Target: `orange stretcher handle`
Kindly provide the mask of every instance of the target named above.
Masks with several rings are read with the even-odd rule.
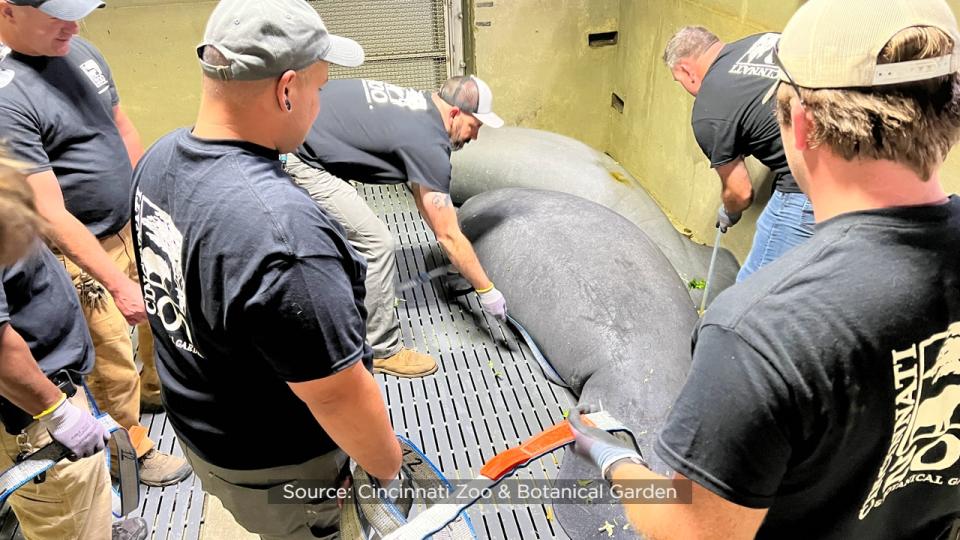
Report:
[[[496,455],[483,465],[480,471],[481,475],[492,480],[498,480],[518,467],[573,442],[574,436],[568,422],[565,420],[535,435],[517,447],[511,448]],[[583,414],[581,418],[586,425],[594,425],[587,416]]]

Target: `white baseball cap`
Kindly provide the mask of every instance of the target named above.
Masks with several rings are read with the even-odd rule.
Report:
[[[498,128],[504,126],[504,121],[492,110],[493,96],[490,87],[478,77],[472,76],[457,77],[447,81],[440,93],[441,98],[449,104],[458,108],[464,112],[472,115],[489,127]],[[449,83],[456,81],[453,85]]]

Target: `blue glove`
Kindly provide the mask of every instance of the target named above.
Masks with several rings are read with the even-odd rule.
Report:
[[[110,438],[110,434],[90,413],[75,406],[67,398],[58,407],[48,414],[38,419],[41,424],[50,434],[52,438],[73,452],[72,460],[88,457],[102,451]]]
[[[574,451],[579,454],[590,459],[600,468],[602,478],[606,478],[610,468],[614,463],[623,459],[634,459],[644,464],[642,457],[637,449],[606,431],[598,428],[585,425],[581,419],[581,413],[588,414],[592,411],[587,407],[571,410],[568,416],[568,421],[575,437]]]
[[[489,290],[479,294],[481,306],[485,312],[493,316],[498,320],[502,322],[506,320],[506,316],[507,312],[505,299],[501,292],[494,287]]]
[[[735,212],[731,213],[726,211],[723,205],[721,205],[718,212],[716,227],[719,228],[722,233],[726,233],[728,229],[738,223],[742,216],[742,212]]]

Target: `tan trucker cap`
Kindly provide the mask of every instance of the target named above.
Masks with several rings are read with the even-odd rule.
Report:
[[[784,29],[779,43],[778,54],[781,69],[780,82],[789,82],[787,73],[798,86],[814,89],[870,87],[924,80],[955,73],[960,69],[960,35],[956,18],[945,0],[810,0],[797,10]],[[911,27],[934,27],[942,30],[953,39],[954,47],[952,54],[936,58],[878,65],[877,60],[881,51],[896,34]],[[767,100],[775,92],[778,82],[768,95]]]

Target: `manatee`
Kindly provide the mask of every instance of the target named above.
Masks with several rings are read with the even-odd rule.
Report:
[[[601,405],[635,433],[642,453],[654,470],[668,476],[671,472],[652,450],[656,437],[686,378],[691,363],[690,336],[698,318],[685,284],[655,242],[634,223],[604,206],[573,195],[540,189],[509,188],[485,192],[468,200],[459,210],[460,226],[471,241],[488,274],[509,301],[510,314],[528,330],[550,362],[584,404]],[[626,524],[619,504],[597,501],[593,505],[557,504],[554,508],[560,522],[572,538],[592,538],[606,521]],[[558,477],[568,479],[597,478],[596,467],[573,453],[566,452]]]
[[[613,159],[572,138],[541,130],[513,127],[505,127],[498,129],[483,129],[479,138],[452,156],[453,172],[451,195],[457,205],[480,193],[507,187],[525,187],[564,192],[578,196],[609,208],[632,222],[645,232],[661,250],[685,283],[695,279],[706,279],[712,248],[695,242],[678,232],[669,219],[636,179]],[[740,265],[728,250],[721,248],[710,290],[712,298],[734,283]],[[699,306],[703,290],[689,288],[688,293],[695,306]]]

